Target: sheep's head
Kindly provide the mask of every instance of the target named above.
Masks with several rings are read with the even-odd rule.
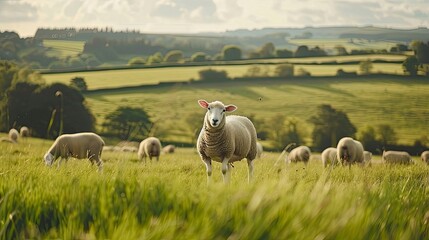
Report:
[[[45,164],[48,166],[51,166],[54,161],[54,156],[50,153],[49,152],[45,154],[44,157]]]
[[[238,108],[234,105],[227,105],[225,106],[222,102],[218,101],[216,101],[209,103],[207,101],[203,100],[198,100],[199,105],[203,108],[207,109],[206,118],[211,127],[216,128],[221,125],[221,124],[223,120],[226,112],[232,112],[236,110]]]

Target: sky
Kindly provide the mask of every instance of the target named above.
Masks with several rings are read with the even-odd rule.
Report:
[[[239,29],[260,29],[266,27],[290,27],[299,28],[309,26],[315,27],[326,26],[371,26],[408,29],[412,29],[420,27],[429,27],[429,0],[409,0],[405,1],[393,0],[0,0],[0,31],[15,31],[23,37],[33,36],[38,28],[89,27],[111,27],[115,30],[138,30],[145,33],[182,33],[221,32]]]

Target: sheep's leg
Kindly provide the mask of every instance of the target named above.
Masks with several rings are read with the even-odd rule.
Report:
[[[95,161],[98,167],[98,171],[101,172],[103,169],[103,161],[100,159],[96,159]]]
[[[61,162],[62,162],[64,158],[62,157],[60,157],[57,164],[57,168],[60,168]]]
[[[229,177],[227,176],[229,167],[228,164],[229,166],[229,160],[228,158],[224,158],[222,162],[222,171],[224,183],[229,183]]]
[[[250,183],[252,181],[253,177],[253,161],[248,159],[247,161],[248,165],[248,182]]]
[[[203,159],[203,163],[204,162],[206,166],[207,178],[207,184],[210,185],[211,183],[212,170],[212,166],[211,159],[206,158],[208,159]]]

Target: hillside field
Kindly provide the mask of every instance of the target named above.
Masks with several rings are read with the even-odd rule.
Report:
[[[429,234],[429,167],[414,156],[415,164],[408,166],[401,165],[389,166],[379,162],[381,156],[374,156],[374,164],[366,167],[353,166],[349,169],[345,167],[323,168],[317,153],[313,153],[312,159],[306,167],[303,163],[287,165],[282,161],[274,165],[279,156],[278,152],[265,152],[260,159],[255,160],[254,180],[247,184],[247,165],[245,161],[235,163],[232,171],[230,184],[223,185],[219,163],[213,163],[213,183],[207,187],[205,167],[193,149],[179,148],[174,154],[161,156],[160,161],[142,164],[135,153],[123,152],[103,152],[104,168],[100,173],[86,160],[71,159],[60,166],[47,167],[41,158],[53,141],[30,138],[15,144],[0,142],[0,239],[204,239],[425,239]]]
[[[73,57],[79,54],[80,53],[82,53],[85,42],[83,41],[78,41],[56,40],[43,40],[43,46],[50,49],[50,50],[47,55],[63,58],[65,58],[69,56]]]
[[[427,95],[429,88],[427,80],[385,77],[370,77],[357,79],[337,78],[306,78],[290,80],[273,80],[241,81],[232,80],[228,81],[199,84],[177,84],[170,86],[145,87],[128,90],[103,91],[95,93],[89,93],[85,95],[88,105],[96,117],[99,130],[105,116],[120,106],[143,108],[157,124],[157,136],[166,141],[192,143],[193,129],[186,123],[189,118],[201,123],[205,112],[197,103],[197,99],[205,99],[209,101],[219,100],[227,104],[234,104],[239,107],[235,114],[250,116],[264,121],[277,115],[282,114],[299,122],[301,127],[307,134],[307,144],[311,144],[310,136],[312,127],[307,121],[311,116],[315,115],[316,107],[321,104],[330,104],[333,108],[345,112],[358,130],[366,126],[375,126],[379,124],[387,124],[394,128],[397,135],[398,143],[412,145],[416,139],[429,135],[427,127],[429,122],[429,99]]]

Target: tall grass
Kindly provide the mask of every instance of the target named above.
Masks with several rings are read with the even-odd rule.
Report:
[[[429,167],[419,162],[412,166],[387,166],[375,163],[370,167],[335,168],[331,171],[325,170],[316,155],[308,166],[301,164],[283,166],[281,171],[272,167],[279,153],[265,153],[262,158],[255,162],[255,179],[251,184],[247,184],[247,165],[244,161],[234,165],[230,185],[224,185],[221,179],[220,164],[214,163],[213,184],[206,187],[205,168],[193,149],[179,149],[174,155],[163,155],[158,163],[143,164],[137,160],[137,154],[107,152],[102,154],[105,162],[103,173],[98,173],[95,166],[91,166],[88,160],[71,160],[58,168],[45,166],[40,158],[52,142],[29,139],[28,142],[17,145],[0,144],[0,234],[2,239],[46,238],[77,239],[227,239],[423,239],[429,235]]]

